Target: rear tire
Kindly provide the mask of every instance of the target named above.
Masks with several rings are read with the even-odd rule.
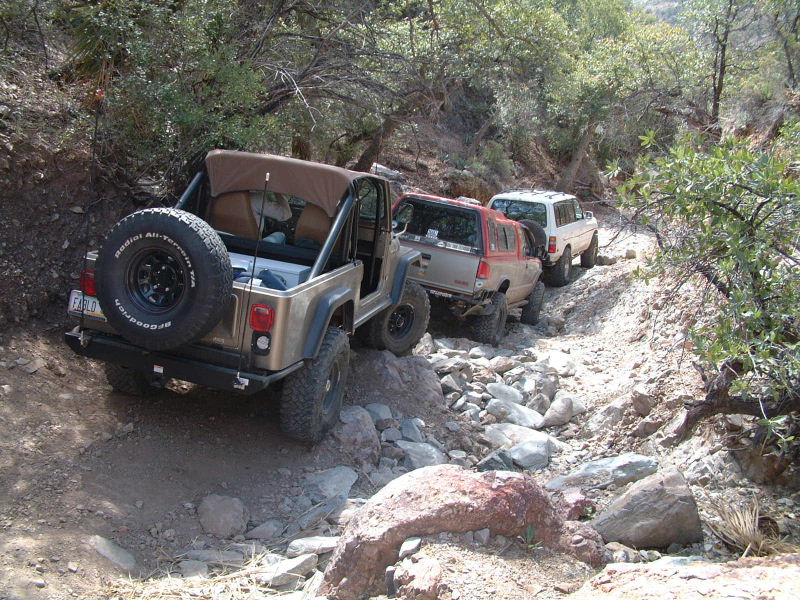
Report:
[[[572,270],[572,260],[571,247],[567,246],[559,259],[552,267],[548,267],[545,271],[547,278],[547,282],[553,286],[557,287],[561,287],[570,283],[570,278]]]
[[[545,288],[544,284],[538,280],[529,297],[528,302],[522,309],[520,320],[523,323],[529,325],[535,325],[539,322]]]
[[[145,375],[139,371],[119,365],[110,363],[104,363],[104,367],[106,378],[108,383],[116,392],[130,396],[145,397],[151,396],[159,392],[160,388],[152,385]]]
[[[596,261],[598,252],[598,238],[597,233],[595,233],[589,246],[581,255],[580,261],[582,267],[587,269],[592,268],[596,265]]]
[[[505,293],[497,292],[493,295],[491,303],[494,308],[493,312],[488,315],[481,315],[474,318],[473,329],[475,341],[496,346],[503,338],[505,334],[505,328],[508,312],[508,306]]]
[[[344,389],[349,372],[350,349],[347,333],[335,327],[329,327],[323,339],[318,355],[302,368],[287,376],[283,381],[283,387],[280,404],[280,427],[285,434],[299,441],[313,443],[319,442],[336,423],[341,409]]]
[[[417,344],[426,331],[428,326],[431,308],[429,298],[423,287],[412,281],[406,281],[401,300],[398,304],[392,305],[374,317],[360,329],[364,331],[358,336],[366,345],[379,350],[389,350],[398,356],[406,353]]]

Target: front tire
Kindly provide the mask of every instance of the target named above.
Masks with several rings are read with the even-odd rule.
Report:
[[[104,363],[104,368],[107,382],[116,392],[127,395],[139,397],[149,397],[159,392],[159,388],[151,384],[145,375],[139,371],[119,365],[110,363]]]
[[[492,297],[491,305],[495,308],[491,313],[492,314],[477,316],[474,320],[473,328],[475,341],[495,346],[498,345],[505,335],[505,328],[508,312],[508,308],[507,299],[505,293],[497,292]]]
[[[581,267],[588,269],[595,267],[598,253],[598,237],[596,232],[592,238],[590,245],[581,255]]]
[[[280,403],[280,427],[285,434],[299,441],[313,443],[318,443],[335,424],[341,410],[344,388],[349,372],[350,353],[348,336],[343,330],[333,327],[329,327],[324,337],[317,357],[284,379]]]
[[[368,346],[380,350],[388,350],[397,355],[401,355],[406,353],[417,344],[427,329],[429,321],[431,308],[429,298],[423,287],[412,281],[406,281],[401,300],[398,304],[389,307],[371,319],[368,323],[363,326],[364,332],[360,337]]]
[[[571,246],[566,246],[559,260],[552,266],[545,270],[548,276],[548,281],[552,286],[559,287],[565,286],[569,283],[572,270],[572,261]]]
[[[535,325],[539,322],[545,288],[544,284],[538,280],[529,297],[528,302],[522,309],[520,320],[523,323],[529,325]]]

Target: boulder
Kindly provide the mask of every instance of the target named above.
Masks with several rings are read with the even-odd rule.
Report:
[[[489,383],[486,387],[487,392],[495,398],[518,404],[522,404],[523,400],[523,396],[520,391],[508,385],[500,383]]]
[[[264,539],[268,540],[276,537],[281,534],[284,529],[284,524],[280,521],[276,519],[270,519],[259,525],[245,534],[246,539]]]
[[[326,595],[332,600],[352,600],[374,591],[382,581],[385,568],[396,561],[401,544],[409,537],[446,532],[461,533],[487,528],[495,535],[516,536],[531,526],[536,532],[536,540],[554,550],[569,553],[586,562],[597,566],[602,560],[604,548],[598,534],[584,523],[563,521],[544,490],[530,477],[521,473],[497,472],[474,473],[455,465],[439,465],[413,471],[393,481],[373,496],[353,518],[343,534],[325,573],[320,593]]]
[[[394,585],[399,597],[405,600],[437,600],[440,596],[442,573],[442,567],[436,559],[428,557],[418,557],[414,556],[403,560],[396,568],[393,579]]]
[[[512,369],[518,365],[517,361],[505,356],[496,356],[489,361],[489,368],[493,373],[502,374]]]
[[[373,418],[367,410],[360,406],[349,406],[342,409],[340,416],[341,423],[332,430],[331,435],[342,447],[346,452],[360,462],[367,464],[376,464],[380,456],[380,442]]]
[[[596,505],[593,499],[589,497],[579,488],[566,488],[561,493],[561,500],[560,504],[563,517],[567,520],[577,520],[589,516],[594,510]]]
[[[664,447],[669,447],[678,444],[683,438],[685,434],[688,415],[688,411],[682,408],[675,417],[664,426],[661,431],[661,436],[659,440],[659,444]]]
[[[547,482],[546,487],[552,490],[562,490],[570,487],[595,488],[603,489],[612,484],[619,485],[639,480],[656,472],[658,465],[657,461],[650,457],[633,453],[626,453],[621,455],[596,460],[585,463],[576,470],[565,476],[557,477]]]
[[[94,550],[127,573],[132,575],[137,566],[135,558],[131,553],[104,537],[98,535],[94,535],[89,538],[89,543]]]
[[[524,378],[520,382],[522,386],[522,391],[530,395],[541,393],[545,395],[551,402],[559,388],[559,378],[557,374],[554,370],[547,370],[545,371],[535,371]]]
[[[447,457],[438,449],[429,443],[412,442],[401,440],[396,442],[397,446],[405,452],[405,465],[410,469],[417,469],[428,466],[448,463]]]
[[[198,508],[197,512],[202,528],[206,533],[223,538],[233,537],[244,533],[249,519],[249,512],[240,499],[232,497],[211,494],[203,499]]]
[[[587,428],[594,434],[602,433],[616,425],[622,421],[629,403],[628,398],[618,398],[600,409],[590,418],[587,424]]]
[[[542,439],[523,442],[512,447],[507,451],[514,463],[523,469],[530,470],[536,470],[545,468],[549,464],[550,456],[550,444],[549,440]]]
[[[400,548],[398,558],[402,560],[404,558],[411,555],[416,553],[420,549],[421,545],[421,537],[411,537],[404,541]]]
[[[551,352],[545,359],[534,364],[550,367],[557,373],[559,377],[570,377],[575,375],[577,368],[575,362],[571,359],[569,355],[561,352]]]
[[[315,569],[318,563],[318,558],[316,554],[305,554],[294,558],[290,558],[269,566],[252,576],[258,583],[267,587],[277,587],[297,583],[301,578]]]
[[[673,543],[683,546],[703,540],[701,524],[695,500],[682,474],[675,469],[666,469],[637,482],[596,517],[592,524],[608,543],[614,541],[636,548],[665,548]]]
[[[363,407],[370,415],[374,423],[376,424],[380,421],[386,419],[392,419],[392,415],[391,408],[385,404],[381,403],[369,403]]]
[[[531,409],[534,410],[542,415],[544,415],[550,407],[551,401],[548,396],[543,393],[535,393],[531,398],[525,405],[526,406]]]
[[[638,383],[633,389],[631,393],[631,403],[636,413],[643,417],[648,416],[652,410],[654,403],[654,399],[652,395],[646,387]]]
[[[286,551],[286,557],[292,558],[307,554],[324,554],[333,551],[337,544],[339,538],[336,536],[311,536],[309,537],[296,539],[290,542]]]
[[[412,350],[412,354],[418,356],[426,356],[432,354],[435,350],[435,346],[434,341],[430,333],[426,332],[417,344]]]
[[[570,395],[558,392],[552,403],[545,413],[542,422],[542,427],[549,427],[563,425],[569,422],[573,415],[573,403]]]
[[[337,466],[337,467],[314,473],[306,474],[303,479],[303,487],[305,492],[314,503],[318,503],[330,498],[338,497],[345,498],[349,495],[350,490],[358,478],[357,474],[352,468],[345,466]]]
[[[401,429],[402,439],[413,442],[424,442],[425,438],[420,429],[417,423],[418,419],[403,419],[401,422]]]
[[[487,412],[495,416],[500,422],[511,423],[521,426],[536,429],[543,426],[545,419],[541,414],[520,404],[511,401],[495,398],[488,403],[486,407]]]
[[[476,464],[477,471],[514,471],[518,470],[515,465],[513,459],[507,450],[503,449],[499,449],[490,453]]]
[[[763,558],[747,558],[724,563],[703,562],[697,557],[665,557],[651,563],[637,564],[612,564],[586,582],[578,592],[569,596],[569,600],[647,600],[672,598],[679,599],[715,599],[768,598],[778,600],[793,600],[800,596],[800,553]]]
[[[543,432],[509,423],[488,424],[485,428],[483,436],[490,444],[496,448],[508,448],[524,442],[532,441],[537,442],[543,440],[547,442],[551,454],[561,452],[566,446],[566,444]]]

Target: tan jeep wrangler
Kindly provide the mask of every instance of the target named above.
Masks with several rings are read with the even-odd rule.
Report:
[[[140,210],[122,219],[109,233],[99,250],[88,253],[80,290],[72,290],[67,310],[81,322],[64,337],[77,354],[105,361],[108,382],[119,392],[142,395],[152,392],[172,378],[250,395],[283,378],[279,415],[283,432],[297,439],[316,443],[337,419],[349,368],[349,336],[358,328],[370,346],[403,354],[415,345],[427,328],[430,306],[424,289],[405,278],[410,265],[419,264],[420,252],[402,249],[392,234],[389,185],[386,179],[331,166],[272,155],[216,150],[207,154],[205,171],[197,174],[175,207]]]

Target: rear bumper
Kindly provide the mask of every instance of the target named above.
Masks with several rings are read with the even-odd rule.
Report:
[[[262,391],[270,385],[303,366],[302,360],[279,371],[260,373],[242,371],[201,360],[151,351],[131,344],[116,336],[84,330],[83,334],[76,329],[65,333],[65,342],[78,355],[105,361],[135,369],[149,376],[166,379],[173,378],[220,390],[252,394]],[[218,351],[208,350],[212,353]]]

